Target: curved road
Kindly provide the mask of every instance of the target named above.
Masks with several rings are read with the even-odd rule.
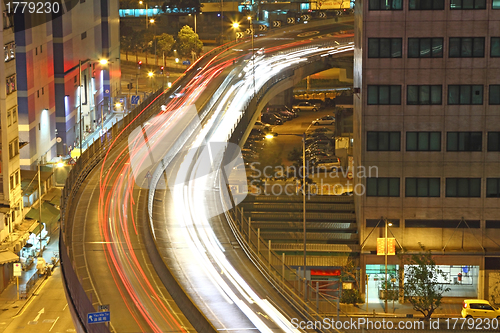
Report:
[[[162,94],[150,107],[155,108],[160,116],[145,124],[127,140],[117,141],[109,150],[104,161],[89,176],[79,192],[70,248],[76,269],[86,290],[95,304],[110,304],[112,315],[111,328],[117,332],[194,332],[193,328],[181,313],[161,282],[150,262],[144,247],[142,234],[149,231],[148,221],[142,220],[148,189],[148,179],[143,175],[155,170],[160,159],[150,153],[161,141],[163,153],[173,147],[195,121],[200,134],[188,138],[184,141],[197,152],[201,143],[209,139],[218,142],[224,141],[228,126],[238,116],[234,113],[226,113],[232,100],[243,103],[248,97],[252,82],[247,81],[241,97],[235,87],[238,70],[249,72],[250,64],[255,63],[257,73],[258,62],[266,60],[271,52],[284,52],[288,49],[300,49],[315,42],[311,37],[322,37],[326,40],[335,40],[334,31],[350,29],[347,25],[338,24],[313,28],[314,33],[308,35],[306,25],[296,27],[290,32],[255,39],[256,58],[253,63],[250,59],[251,53],[250,41],[246,40],[211,59],[205,58],[192,66],[192,70],[180,81],[173,95]],[[207,261],[217,261],[213,266],[184,250],[189,246],[188,239],[198,242],[192,235],[183,231],[190,229],[203,238],[205,251],[219,242],[226,251],[234,241],[224,222],[217,219],[210,220],[215,234],[202,234],[198,232],[209,225],[203,215],[216,215],[219,198],[213,188],[213,177],[199,177],[188,187],[207,189],[209,191],[185,191],[181,189],[190,176],[186,172],[182,179],[173,168],[171,176],[178,179],[173,192],[161,190],[164,202],[159,211],[161,215],[154,219],[156,232],[164,232],[166,255],[171,267],[182,280],[195,301],[217,329],[276,331],[286,330],[282,325],[288,320],[282,314],[294,315],[284,302],[275,295],[240,251],[234,251],[227,257],[238,269],[246,281],[239,281],[223,291],[209,280],[218,279],[211,270],[217,267],[226,272],[223,285],[238,278],[238,273],[234,271],[213,251],[206,256]],[[237,302],[242,296],[234,296],[248,282],[255,289],[245,289],[243,293],[250,297],[249,305]],[[185,209],[202,214],[191,221],[176,213]],[[281,304],[283,312],[265,311],[275,307],[265,300],[265,295],[272,295],[272,300]],[[185,159],[180,158],[170,165],[182,166],[176,171],[186,170],[182,164]],[[257,86],[264,83],[269,77],[256,75]],[[175,133],[170,141],[163,138],[163,133]],[[188,171],[196,170],[200,166],[190,165]],[[187,267],[182,260],[196,264]],[[167,196],[177,192],[173,201]],[[171,209],[164,203],[172,203],[175,209]],[[279,71],[279,63],[272,66]],[[201,222],[202,226],[188,225]],[[196,107],[196,113],[189,105]]]

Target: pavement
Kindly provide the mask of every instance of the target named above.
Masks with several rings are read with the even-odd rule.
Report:
[[[18,297],[17,292],[17,286],[15,280],[7,286],[0,295],[0,322],[12,318],[21,313],[24,308],[29,304],[32,298],[38,294],[38,292],[46,280],[52,277],[43,275],[37,279],[34,285],[25,298]],[[47,263],[51,263],[54,255],[59,253],[59,230],[56,230],[51,236],[50,242],[45,248],[43,252],[43,257]],[[22,271],[21,275],[19,278],[19,289],[24,290],[27,282],[37,273],[36,262],[34,262],[30,269],[26,271]],[[53,268],[58,270],[59,263]]]
[[[411,315],[415,318],[423,318],[423,315],[419,312],[413,309],[412,305],[408,303],[401,304],[397,301],[393,303],[392,301],[388,301],[388,312],[384,313],[384,301],[378,302],[371,302],[367,304],[362,304],[355,306],[348,304],[341,304],[340,307],[341,312],[339,316],[365,316],[385,318],[399,318]],[[461,317],[462,299],[444,299],[440,306],[433,314],[432,318],[457,318]]]

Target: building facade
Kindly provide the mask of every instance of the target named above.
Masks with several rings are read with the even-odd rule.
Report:
[[[25,142],[26,146],[21,149],[21,164],[23,168],[34,168],[38,162],[47,163],[61,155],[67,155],[71,149],[80,146],[80,138],[85,139],[92,132],[100,128],[102,118],[111,112],[114,97],[118,95],[120,90],[119,29],[118,0],[99,0],[91,1],[81,0],[73,3],[71,8],[64,6],[59,7],[60,15],[55,15],[49,20],[32,15],[15,15],[15,37],[17,49],[17,67],[20,141]],[[99,61],[105,59],[109,62],[103,66]]]
[[[2,20],[0,26],[0,42],[4,49],[4,61],[0,62],[0,167],[0,241],[5,240],[9,234],[16,230],[16,225],[22,221],[22,204],[19,145],[17,92],[16,75],[16,48],[14,36],[13,19],[12,15],[7,15],[3,1],[2,3]]]
[[[407,251],[420,251],[420,244],[435,254],[436,261],[447,275],[452,291],[446,296],[489,298],[500,270],[500,157],[500,0],[361,0],[357,0],[355,9],[354,110],[355,165],[358,169],[372,167],[372,178],[358,173],[355,182],[365,186],[366,192],[355,200],[361,244],[361,263],[369,277],[383,273],[384,256],[376,256],[377,238],[384,238],[385,219],[392,223],[387,232]],[[389,270],[394,273],[400,265],[399,256],[389,256]]]

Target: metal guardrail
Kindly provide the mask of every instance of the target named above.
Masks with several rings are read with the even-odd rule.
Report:
[[[234,207],[227,197],[223,195],[221,190],[221,200],[224,207],[225,214],[233,233],[249,258],[264,276],[275,288],[306,320],[317,321],[342,312],[338,304],[332,302],[330,297],[320,292],[319,283],[313,285],[301,276],[302,274],[286,265],[283,256],[278,256],[272,249],[272,244],[264,241],[260,234],[260,230],[252,229],[251,219],[244,216],[243,211],[238,206]],[[297,69],[318,61],[323,61],[328,57],[314,56],[307,61],[286,71],[281,75],[273,78],[262,87],[245,106],[243,113],[228,139],[231,143],[239,143],[245,128],[249,126],[253,115],[252,107],[254,111],[258,104],[272,87],[283,80],[292,77]],[[332,215],[341,215],[346,218],[352,218],[352,214],[328,214]],[[221,187],[226,186],[223,177],[219,177]],[[322,332],[332,332],[336,330],[318,329]],[[224,156],[226,160],[231,161],[231,156]],[[343,315],[349,316],[344,312]]]

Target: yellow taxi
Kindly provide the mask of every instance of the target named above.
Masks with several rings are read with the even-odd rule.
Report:
[[[500,320],[500,309],[495,308],[486,300],[473,299],[463,300],[463,306],[461,312],[462,318],[489,318],[491,319],[496,318]]]

